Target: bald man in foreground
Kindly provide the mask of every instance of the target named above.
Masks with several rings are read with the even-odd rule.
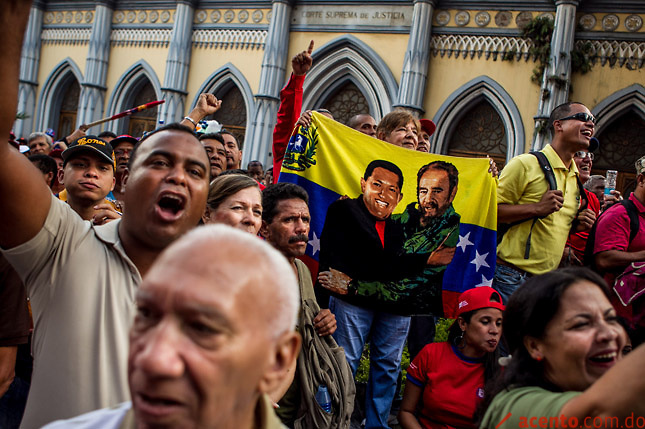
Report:
[[[281,383],[297,356],[300,346],[300,337],[294,330],[300,302],[298,284],[293,271],[284,256],[262,240],[224,225],[208,225],[194,229],[164,251],[144,278],[136,295],[137,310],[130,334],[130,348],[128,362],[128,379],[132,400],[113,408],[99,410],[69,420],[53,422],[45,428],[146,428],[150,427],[270,429],[283,427],[265,394]]]

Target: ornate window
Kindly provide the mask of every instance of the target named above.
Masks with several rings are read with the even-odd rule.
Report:
[[[218,99],[222,100],[222,108],[213,115],[210,116],[206,119],[216,119],[226,129],[230,131],[235,137],[242,148],[245,136],[247,116],[245,101],[241,92],[235,84],[230,84],[229,86],[222,89],[215,94]]]
[[[333,95],[326,100],[322,107],[330,111],[334,117],[335,120],[341,123],[346,124],[352,116],[362,113],[369,113],[369,107],[366,99],[357,86],[351,82],[347,82],[335,91]]]
[[[484,157],[488,155],[495,160],[500,171],[505,164],[507,149],[506,132],[502,121],[496,110],[486,101],[481,101],[462,115],[452,134],[448,147],[447,155],[467,157]]]
[[[76,128],[76,123],[80,90],[80,86],[76,80],[72,78],[63,91],[63,96],[61,101],[58,125],[56,138],[61,138],[70,135]]]
[[[149,132],[155,129],[157,125],[157,120],[158,106],[131,114],[127,128],[128,130],[127,134],[137,137],[141,137],[144,132]],[[153,85],[146,79],[142,79],[142,82],[132,99],[131,106],[124,107],[124,109],[132,108],[156,100],[156,94]]]
[[[606,174],[606,170],[610,169],[619,171],[616,187],[626,196],[635,188],[635,161],[645,153],[645,121],[633,111],[629,111],[615,120],[597,136],[600,142],[600,148],[596,151],[591,174]]]

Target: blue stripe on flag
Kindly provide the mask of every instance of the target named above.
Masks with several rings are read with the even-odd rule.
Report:
[[[307,192],[309,196],[309,206],[311,218],[309,241],[305,254],[311,257],[318,262],[319,252],[319,241],[323,227],[328,207],[342,196],[299,175],[291,173],[287,173],[283,171],[280,175],[279,182],[293,183],[303,187]]]
[[[490,286],[494,275],[496,260],[496,231],[487,229],[476,225],[460,223],[459,241],[453,260],[446,270],[443,283],[443,290],[462,292],[472,287],[485,285]]]

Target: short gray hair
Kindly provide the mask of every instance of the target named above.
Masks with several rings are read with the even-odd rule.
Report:
[[[267,326],[276,338],[286,332],[295,330],[300,307],[299,285],[293,269],[286,258],[278,251],[258,237],[223,224],[209,224],[195,228],[170,245],[156,261],[163,264],[164,256],[175,259],[177,254],[185,254],[197,246],[205,246],[209,253],[209,260],[218,260],[217,253],[222,252],[229,254],[239,253],[250,256],[255,262],[245,270],[245,275],[253,276],[256,272],[263,289],[271,294],[271,300],[273,304],[270,309],[265,309],[271,312],[267,320]]]
[[[597,182],[601,180],[605,180],[605,177],[601,175],[592,175],[583,186],[586,190],[591,190],[596,183]]]
[[[28,145],[34,140],[40,137],[44,137],[46,140],[49,146],[51,147],[53,142],[52,137],[47,134],[43,132],[34,132],[29,135],[28,140]]]

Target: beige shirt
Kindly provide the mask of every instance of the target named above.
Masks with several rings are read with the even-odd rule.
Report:
[[[32,305],[34,324],[33,345],[34,367],[30,391],[21,428],[36,428],[56,419],[69,418],[89,411],[112,406],[130,399],[127,380],[128,331],[135,313],[135,291],[141,280],[138,270],[125,254],[118,236],[119,219],[98,228],[83,220],[66,204],[52,196],[51,207],[43,228],[34,238],[21,245],[3,252],[23,280]]]

